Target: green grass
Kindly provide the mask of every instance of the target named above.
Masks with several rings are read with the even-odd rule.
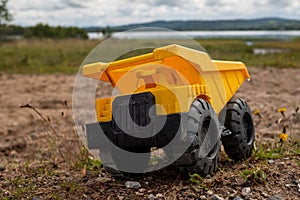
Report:
[[[267,177],[265,172],[263,172],[265,171],[259,168],[255,168],[257,169],[246,169],[241,172],[242,177],[247,181],[253,182],[256,183],[264,183],[266,181]]]
[[[33,74],[37,73],[41,74],[50,73],[63,73],[68,74],[77,72],[78,69],[84,59],[89,52],[97,45],[97,41],[82,40],[78,39],[74,39],[56,40],[45,39],[43,40],[21,40],[17,41],[7,42],[0,44],[0,53],[1,57],[0,64],[0,72],[11,73]]]
[[[9,73],[34,74],[60,73],[67,74],[71,74],[76,73],[82,63],[90,51],[100,43],[100,41],[94,40],[68,39],[63,40],[45,39],[39,40],[34,39],[30,40],[20,40],[0,43],[0,53],[1,57],[0,64],[0,72]],[[202,40],[197,40],[207,51],[213,59],[228,60],[237,60],[242,61],[248,66],[267,66],[284,68],[285,67],[300,67],[300,40],[297,39],[289,41],[273,40],[266,41],[262,40],[226,39],[200,39]],[[255,48],[271,49],[270,48],[285,50],[281,53],[258,55],[253,55],[253,49]],[[164,45],[168,42],[165,40],[152,40],[154,41],[146,44],[159,44]],[[116,40],[112,47],[123,49],[117,46],[124,44]],[[102,52],[101,56],[109,59],[109,52]],[[252,41],[255,43],[251,46],[247,46],[245,41]],[[185,44],[185,41],[180,41],[181,46]],[[95,54],[93,55],[97,57],[99,55]],[[173,43],[177,42],[173,39]]]
[[[267,41],[259,40],[246,40],[242,39],[238,40],[232,39],[218,39],[216,40],[197,40],[200,42],[210,55],[212,59],[229,60],[239,60],[244,62],[248,66],[266,67],[266,66],[283,68],[288,67],[300,67],[300,41],[298,40],[285,41],[277,40],[271,40]],[[280,49],[284,52],[278,53],[272,53],[256,55],[252,52],[256,49]],[[251,41],[255,43],[251,46],[247,46],[246,41]]]

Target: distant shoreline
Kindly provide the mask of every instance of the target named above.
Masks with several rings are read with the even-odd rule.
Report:
[[[177,31],[179,32],[173,31],[147,31],[134,31],[114,32],[112,35],[113,37],[121,39],[176,39],[181,38],[181,35],[189,37],[195,39],[214,39],[219,38],[248,39],[277,39],[286,40],[300,37],[300,30],[286,30],[282,31],[278,30],[256,31],[252,30],[234,31]],[[89,39],[99,39],[104,37],[101,33],[88,32]]]
[[[159,27],[179,31],[227,31],[232,30],[230,31],[247,30],[300,30],[300,20],[289,19],[277,18],[262,18],[258,19],[248,19],[250,20],[245,19],[227,20],[188,20],[182,21],[184,20],[166,21],[156,21],[144,23],[140,23],[123,25],[116,26],[82,27],[84,29],[88,32],[100,32],[104,30],[109,30],[115,32],[120,31],[124,31],[144,27]]]

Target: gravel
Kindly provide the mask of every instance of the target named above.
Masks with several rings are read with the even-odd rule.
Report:
[[[241,195],[244,197],[248,197],[251,193],[251,188],[250,187],[246,187],[242,189]]]
[[[139,182],[135,181],[127,181],[126,180],[125,185],[127,188],[135,189],[139,189],[141,186],[141,184]]]

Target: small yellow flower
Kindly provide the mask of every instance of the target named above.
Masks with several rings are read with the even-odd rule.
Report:
[[[286,141],[288,139],[288,135],[285,133],[281,133],[279,136],[280,140],[282,141]]]
[[[287,109],[284,107],[282,108],[280,108],[276,111],[280,113],[281,113],[284,118],[285,116],[285,114],[283,113],[285,113]]]
[[[283,108],[279,108],[277,111],[277,112],[282,113],[286,112],[287,109],[284,107]]]
[[[259,108],[258,110],[257,108],[254,112],[254,115],[256,115],[260,118],[262,118],[260,112]]]

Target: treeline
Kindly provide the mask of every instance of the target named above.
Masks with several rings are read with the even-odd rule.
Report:
[[[189,20],[183,21],[179,20],[173,21],[157,21],[146,23],[133,24],[117,26],[110,27],[111,31],[117,32],[118,31],[122,31],[144,27],[159,27],[166,28],[179,31],[207,30],[209,31],[214,30],[274,30],[300,30],[300,20],[285,19],[277,18],[263,18],[259,19],[252,19],[222,20]],[[88,27],[84,29],[90,32],[97,32],[99,29],[99,27]]]
[[[87,32],[83,29],[76,27],[70,27],[54,26],[50,26],[47,24],[40,23],[36,25],[29,27],[24,27],[13,25],[5,25],[1,26],[1,35],[6,36],[22,36],[26,38],[53,38],[57,39],[74,38],[80,38],[87,39],[88,37]]]

